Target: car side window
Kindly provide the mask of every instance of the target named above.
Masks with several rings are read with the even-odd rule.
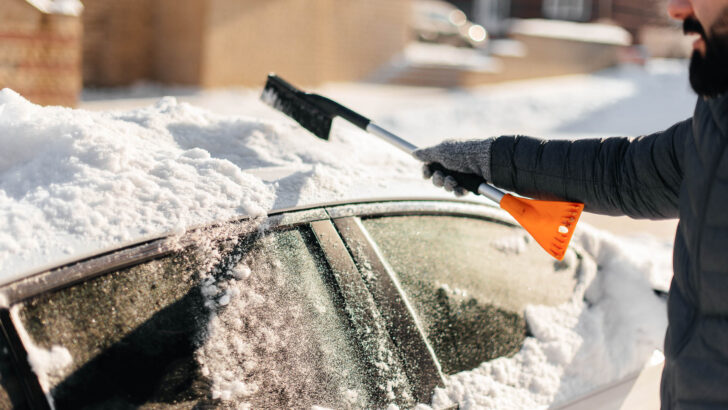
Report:
[[[38,377],[51,394],[56,408],[118,408],[135,407],[174,408],[211,407],[290,408],[318,406],[368,407],[370,398],[363,370],[348,325],[324,273],[325,267],[305,227],[246,237],[236,243],[215,244],[202,252],[198,249],[186,250],[22,302],[16,309],[33,351],[57,355],[56,365]]]
[[[51,393],[56,408],[72,408],[135,405],[151,402],[196,401],[205,397],[198,379],[199,369],[193,357],[196,340],[203,329],[206,313],[197,275],[197,261],[192,252],[182,252],[91,280],[69,288],[32,298],[18,307],[18,315],[30,339],[31,346],[26,346],[32,364],[34,356],[47,356],[46,361],[56,363],[54,368],[34,369],[44,389]]]
[[[527,334],[523,308],[529,304],[558,304],[569,300],[576,283],[576,258],[566,258],[567,262],[556,262],[540,249],[522,229],[489,220],[458,216],[410,215],[381,217],[362,219],[363,225],[394,272],[407,298],[410,302],[437,357],[445,374],[452,374],[477,367],[482,362],[516,353],[520,348]]]

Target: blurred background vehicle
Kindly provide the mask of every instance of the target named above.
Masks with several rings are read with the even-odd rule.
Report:
[[[452,4],[442,0],[414,0],[412,6],[412,29],[416,39],[424,42],[450,44],[454,46],[475,48],[484,47],[487,43],[487,32],[483,27],[468,20],[465,13]]]

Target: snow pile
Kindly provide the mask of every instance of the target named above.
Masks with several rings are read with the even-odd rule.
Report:
[[[25,271],[141,238],[182,231],[189,227],[243,215],[264,215],[267,210],[340,199],[391,188],[392,180],[403,185],[416,181],[414,189],[437,191],[420,178],[416,161],[353,128],[338,127],[330,142],[317,139],[291,122],[268,122],[252,118],[219,116],[168,97],[160,100],[153,106],[125,112],[92,112],[34,105],[9,89],[0,92],[0,206],[0,281],[7,281]]]
[[[31,343],[25,345],[28,353],[28,360],[33,370],[39,378],[39,381],[45,392],[49,391],[49,378],[56,374],[61,374],[63,369],[71,365],[73,361],[71,354],[67,349],[61,346],[55,345],[49,350],[37,347]]]
[[[26,0],[37,8],[45,13],[66,15],[73,16],[79,16],[83,10],[83,6],[80,0]]]
[[[409,65],[450,67],[469,68],[475,70],[497,72],[502,69],[502,64],[480,51],[473,49],[456,47],[448,45],[413,42],[405,49],[403,57]]]
[[[650,275],[643,268],[645,258],[631,251],[617,238],[583,224],[577,231],[573,243],[595,258],[596,265],[585,267],[571,302],[556,307],[530,306],[525,311],[528,326],[533,336],[526,339],[520,351],[511,358],[500,358],[483,364],[475,369],[450,376],[444,389],[437,389],[433,399],[433,408],[446,408],[458,403],[461,408],[536,408],[568,400],[638,371],[647,363],[656,349],[661,349],[667,322],[665,301],[653,292]],[[669,259],[669,249],[650,255],[655,260]],[[663,274],[669,276],[669,270]]]
[[[613,25],[594,23],[582,23],[552,20],[534,19],[526,19],[522,20],[515,20],[509,30],[511,34],[515,34],[587,42],[627,46],[632,44],[632,38],[628,31],[619,26]]]

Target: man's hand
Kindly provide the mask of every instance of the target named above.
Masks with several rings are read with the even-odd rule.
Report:
[[[491,175],[490,166],[490,147],[494,138],[459,141],[449,140],[434,146],[413,151],[414,156],[424,162],[423,173],[424,178],[431,178],[435,186],[442,187],[458,196],[465,195],[468,191],[457,183],[456,179],[439,171],[432,171],[430,163],[438,163],[448,170],[469,174],[474,174],[488,181]]]

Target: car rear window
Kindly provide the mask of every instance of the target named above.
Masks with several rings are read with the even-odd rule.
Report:
[[[195,407],[310,408],[314,405],[334,407],[368,407],[371,398],[347,321],[324,273],[327,268],[313,246],[307,229],[297,228],[183,251],[68,288],[39,296],[23,302],[16,312],[32,344],[29,350],[68,358],[39,376],[58,408],[124,408],[128,407],[189,408]]]
[[[362,219],[362,223],[378,246],[382,254],[395,273],[402,288],[424,328],[425,333],[446,375],[477,367],[480,363],[499,357],[513,354],[519,350],[527,334],[527,327],[523,312],[526,305],[533,304],[555,305],[569,300],[575,285],[576,262],[573,253],[563,262],[558,262],[548,256],[522,229],[489,220],[457,216],[413,215]]]

